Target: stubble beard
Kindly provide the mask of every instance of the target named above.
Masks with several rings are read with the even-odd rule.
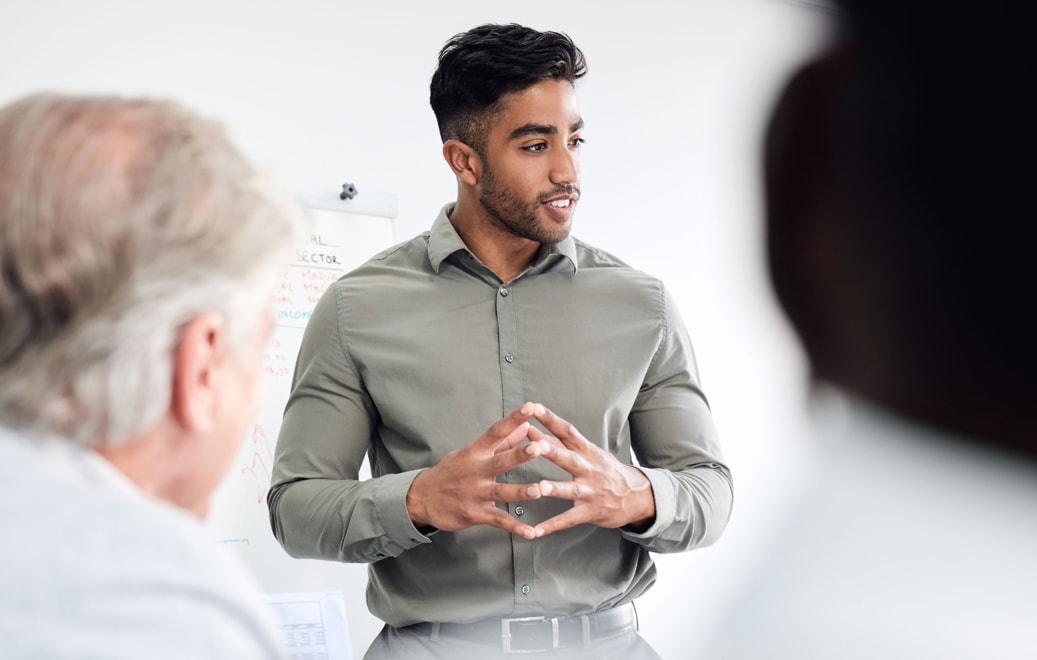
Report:
[[[568,184],[528,202],[525,201],[495,178],[491,168],[487,165],[484,169],[479,201],[490,217],[500,228],[518,237],[548,245],[560,242],[568,236],[571,228],[571,222],[562,223],[542,222],[538,217],[543,201],[552,196],[574,192],[576,187]]]

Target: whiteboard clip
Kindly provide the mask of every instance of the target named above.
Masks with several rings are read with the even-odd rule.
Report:
[[[342,187],[342,191],[339,197],[343,200],[350,200],[354,198],[358,193],[358,192],[354,184],[350,183],[345,183]]]

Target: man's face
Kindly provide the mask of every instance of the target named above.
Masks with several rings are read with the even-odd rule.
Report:
[[[199,498],[204,508],[200,513],[204,517],[207,512],[209,497],[226,473],[241,444],[251,424],[262,393],[262,378],[263,352],[271,331],[274,316],[272,307],[269,303],[261,315],[250,339],[241,345],[227,346],[222,358],[222,374],[218,386],[220,390],[215,430],[202,444],[205,455],[197,474],[200,489]]]
[[[566,81],[545,80],[529,88],[506,96],[504,106],[487,136],[482,176],[477,187],[480,202],[492,221],[502,229],[516,236],[541,243],[556,243],[568,236],[579,193],[581,135],[583,126],[572,85]]]

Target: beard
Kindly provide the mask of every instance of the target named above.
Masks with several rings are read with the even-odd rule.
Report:
[[[558,222],[548,219],[543,221],[539,216],[542,204],[547,200],[560,194],[580,193],[573,184],[564,184],[531,200],[525,200],[497,179],[487,162],[484,168],[479,201],[490,217],[500,228],[518,237],[544,244],[555,244],[565,239],[570,234],[571,222]]]

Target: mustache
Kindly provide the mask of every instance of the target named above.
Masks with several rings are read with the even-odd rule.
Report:
[[[543,193],[538,196],[538,202],[542,203],[562,195],[574,196],[577,200],[580,196],[580,191],[579,187],[573,184],[561,184],[551,191]]]

